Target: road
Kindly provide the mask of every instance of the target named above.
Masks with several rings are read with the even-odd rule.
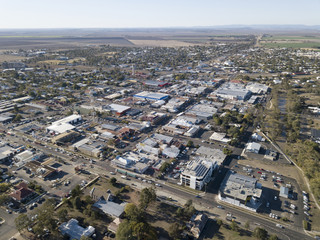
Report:
[[[241,210],[232,206],[225,205],[217,200],[217,192],[207,192],[200,198],[196,198],[197,193],[190,191],[181,190],[181,187],[172,187],[175,185],[168,185],[163,181],[153,181],[161,184],[162,188],[158,188],[157,192],[165,194],[174,198],[187,200],[192,199],[197,209],[206,209],[209,215],[217,216],[216,212],[221,210],[215,209],[213,211],[213,207],[219,205],[224,205],[224,212],[231,212],[240,219],[244,219],[256,224],[264,228],[270,232],[276,233],[280,239],[312,239],[303,233],[303,229],[294,228],[289,225],[284,229],[280,229],[275,226],[276,222],[257,214],[254,214],[244,210]],[[108,161],[102,162],[98,161],[94,166],[94,168],[88,168],[87,170],[95,174],[105,175],[114,170],[110,165]],[[5,218],[8,222],[1,227],[2,231],[10,237],[16,232],[14,224],[14,217],[9,216],[5,216]],[[35,147],[47,153],[51,153],[52,155],[57,156],[66,161],[69,161],[71,157],[38,145]],[[131,179],[128,184],[133,183],[138,187],[144,187],[146,186],[136,179]],[[11,136],[8,136],[9,139],[22,144],[29,144],[19,138]],[[219,183],[223,178],[223,174],[219,174],[222,175],[213,182],[214,189],[218,189]],[[86,160],[80,159],[76,163],[87,162]],[[118,181],[123,181],[119,175],[117,175]]]
[[[8,239],[17,233],[17,230],[15,226],[14,220],[17,216],[17,214],[12,213],[10,214],[6,212],[7,211],[2,208],[0,208],[0,216],[5,219],[5,223],[0,226],[0,239],[4,239],[4,240]]]

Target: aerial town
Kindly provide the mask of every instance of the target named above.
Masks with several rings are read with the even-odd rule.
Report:
[[[265,47],[255,35],[226,36],[203,44],[170,47],[154,46],[117,46],[113,44],[95,44],[70,48],[57,47],[9,49],[1,52],[0,79],[0,169],[1,239],[151,239],[311,239],[320,234],[320,162],[320,119],[320,52],[312,49],[276,47]],[[270,35],[263,35],[261,41],[269,39]]]

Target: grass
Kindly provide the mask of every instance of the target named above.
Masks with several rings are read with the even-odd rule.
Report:
[[[264,37],[262,38],[263,42],[265,39],[266,41],[271,40],[317,40],[319,39],[320,41],[320,36],[272,36],[270,37]]]
[[[200,237],[200,239],[207,240],[219,240],[223,239],[230,240],[246,240],[257,239],[253,237],[251,232],[241,228],[240,227],[238,232],[231,230],[229,223],[224,223],[220,226],[217,224],[215,220],[211,219],[209,219]]]
[[[261,42],[261,45],[268,48],[278,48],[276,47],[283,48],[316,48],[314,49],[320,48],[320,42]]]

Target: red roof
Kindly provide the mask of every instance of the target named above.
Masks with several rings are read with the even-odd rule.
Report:
[[[12,194],[11,192],[10,196],[18,201],[20,201],[27,197],[34,192],[32,190],[28,188],[27,184],[24,182],[22,182],[16,186],[17,191],[16,189]]]

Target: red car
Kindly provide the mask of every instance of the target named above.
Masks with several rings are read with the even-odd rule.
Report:
[[[258,171],[259,174],[262,174],[262,172]]]

